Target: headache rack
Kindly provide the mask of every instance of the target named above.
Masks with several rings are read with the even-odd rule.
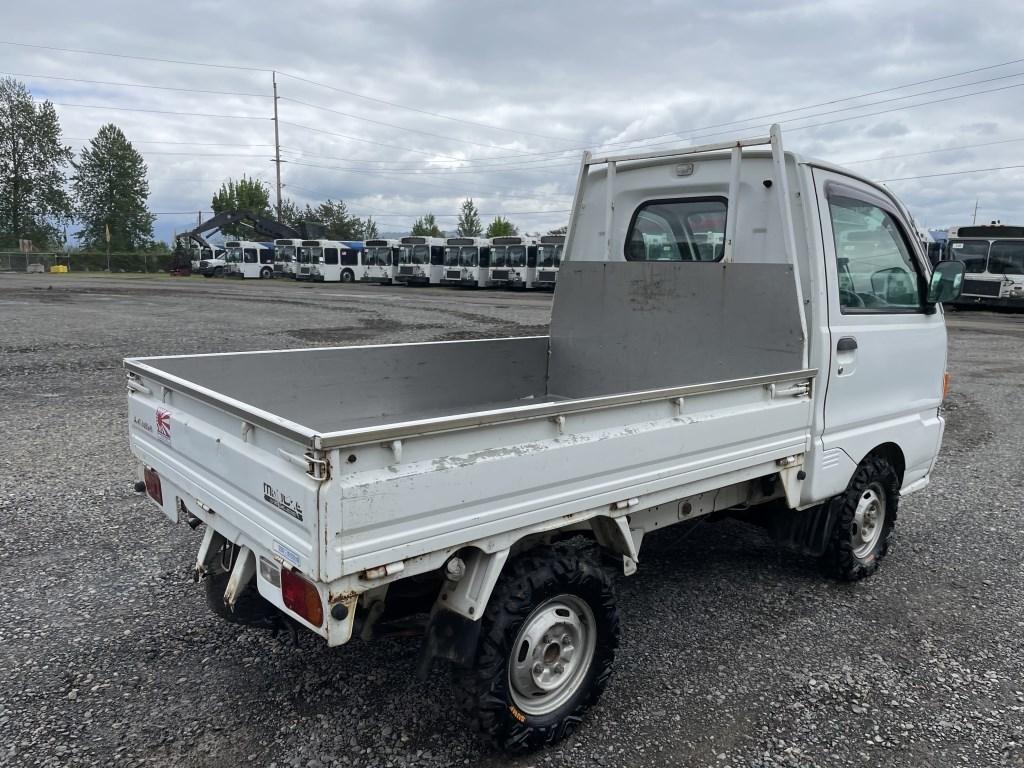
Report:
[[[733,260],[743,153],[743,148],[770,146],[772,161],[772,185],[776,191],[782,224],[782,235],[787,261],[792,266],[797,295],[800,326],[804,341],[803,367],[808,368],[807,326],[799,264],[796,251],[796,238],[783,150],[781,127],[773,123],[767,136],[649,152],[637,152],[614,155],[595,155],[586,150],[582,155],[574,200],[566,239],[563,261],[571,259],[573,224],[580,217],[583,184],[591,166],[607,165],[605,230],[606,236],[606,261],[615,261],[614,225],[615,215],[615,180],[617,168],[620,163],[672,158],[680,158],[729,150],[731,155],[730,178],[727,203],[724,254],[720,263],[726,265]]]

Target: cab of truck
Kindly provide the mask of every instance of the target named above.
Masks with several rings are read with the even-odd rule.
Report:
[[[521,236],[503,236],[492,239],[489,274],[487,285],[493,287],[524,288],[532,288],[536,279],[538,246],[536,238]]]
[[[435,285],[441,283],[444,272],[445,242],[443,238],[419,236],[407,236],[400,239],[398,255],[398,262],[394,282],[409,285]]]
[[[442,285],[469,287],[486,287],[489,282],[491,241],[485,238],[467,237],[456,237],[445,240],[444,261],[444,271],[441,281]]]
[[[366,251],[364,263],[364,269],[359,281],[378,283],[387,285],[392,283],[397,270],[400,241],[392,239],[370,239],[365,242]]]
[[[536,273],[531,287],[544,289],[553,290],[557,282],[557,278],[562,259],[566,239],[566,235],[545,235],[540,237],[538,247]]]

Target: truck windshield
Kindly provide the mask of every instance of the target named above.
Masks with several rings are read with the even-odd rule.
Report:
[[[464,246],[460,249],[459,260],[460,266],[467,267],[476,267],[478,264],[479,249],[474,246]]]
[[[509,266],[522,268],[527,266],[527,250],[525,246],[511,246],[508,251],[509,261]]]
[[[231,263],[237,263],[242,261],[242,248],[231,248],[227,250],[225,257],[225,261]]]
[[[492,246],[490,265],[492,267],[507,267],[506,258],[508,247],[506,246]]]
[[[1024,274],[1024,240],[1013,241],[1008,240],[992,242],[988,267],[989,272],[995,274],[1008,274],[1019,275]]]
[[[973,274],[984,273],[988,259],[989,242],[980,240],[966,240],[964,241],[951,241],[949,252],[952,259],[962,261],[965,265],[965,272]]]
[[[445,266],[459,266],[459,260],[458,256],[459,252],[459,247],[446,247],[444,261]]]

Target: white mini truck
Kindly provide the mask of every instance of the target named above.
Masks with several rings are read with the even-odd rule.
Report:
[[[840,579],[870,575],[886,553],[900,498],[926,486],[941,444],[947,339],[940,302],[956,298],[964,265],[943,261],[932,273],[906,211],[885,187],[831,165],[783,152],[777,128],[769,138],[660,152],[583,158],[549,336],[127,359],[131,449],[140,462],[140,483],[169,519],[205,527],[195,570],[215,611],[232,621],[307,629],[334,647],[420,626],[424,634],[421,672],[440,658],[451,663],[461,704],[480,730],[507,751],[523,751],[552,743],[572,731],[609,681],[620,630],[613,578],[643,566],[643,540],[662,528],[711,515],[732,515],[768,529],[779,541],[820,560]]]

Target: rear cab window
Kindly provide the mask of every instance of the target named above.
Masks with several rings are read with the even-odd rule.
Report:
[[[633,214],[625,243],[624,256],[627,261],[715,262],[723,259],[727,202],[724,197],[705,197],[656,200],[648,201],[640,205]]]

